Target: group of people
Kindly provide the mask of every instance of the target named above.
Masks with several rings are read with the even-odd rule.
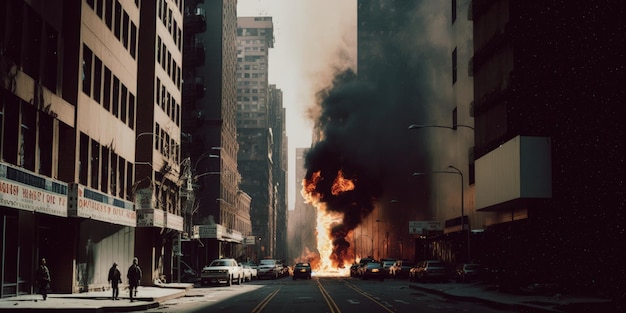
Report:
[[[139,284],[142,276],[142,272],[138,264],[138,258],[134,257],[132,264],[128,269],[127,273],[130,301],[133,302],[136,297]],[[47,298],[47,290],[49,289],[51,280],[50,272],[47,266],[46,258],[42,258],[36,274],[36,279],[38,286],[39,293],[42,295],[44,302]],[[108,280],[111,284],[112,292],[112,300],[119,300],[119,284],[122,283],[121,273],[117,266],[119,265],[114,262],[108,273]]]
[[[129,291],[130,301],[133,302],[137,292],[137,288],[139,285],[142,275],[141,269],[138,264],[138,259],[135,257],[132,264],[129,268],[127,272],[127,276],[129,284]],[[108,280],[111,284],[112,290],[112,300],[119,300],[119,284],[122,283],[121,277],[121,273],[117,267],[117,263],[114,262],[112,266],[109,271]]]

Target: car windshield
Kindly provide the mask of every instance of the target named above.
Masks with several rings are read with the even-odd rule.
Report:
[[[444,267],[443,263],[437,262],[431,262],[430,264],[429,262],[427,266],[430,267]]]
[[[226,261],[213,261],[210,266],[229,266],[229,263]]]
[[[296,264],[296,267],[310,267],[310,264],[308,263],[300,263]]]

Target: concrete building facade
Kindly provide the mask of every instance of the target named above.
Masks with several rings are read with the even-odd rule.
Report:
[[[270,119],[268,73],[269,49],[273,47],[274,42],[272,17],[238,17],[237,24],[237,125],[239,149],[238,160],[238,165],[242,176],[241,189],[251,196],[251,207],[250,211],[252,226],[252,235],[257,238],[257,246],[255,259],[276,258],[276,243],[277,197],[273,167],[275,163],[274,146],[276,142],[276,135],[270,124]]]
[[[184,243],[185,249],[183,259],[198,271],[216,258],[229,257],[245,260],[249,258],[249,247],[244,246],[244,237],[251,235],[250,214],[250,197],[240,189],[241,176],[238,169],[237,114],[237,82],[236,78],[237,56],[237,31],[236,0],[222,1],[188,1],[186,10],[189,14],[186,19],[191,27],[185,35],[185,45],[188,49],[190,58],[184,63],[184,74],[189,84],[186,88],[184,99],[184,132],[189,135],[190,140],[186,142],[183,150],[190,158],[188,182],[193,186],[193,197],[188,200],[188,211],[191,219],[188,242]]]
[[[180,80],[182,17],[182,1],[161,1],[144,5],[136,1],[87,1],[64,2],[61,6],[45,1],[10,1],[1,3],[0,39],[2,50],[2,181],[6,191],[2,196],[4,258],[2,296],[32,292],[32,277],[39,259],[47,258],[53,277],[52,291],[69,293],[108,287],[107,272],[113,261],[125,269],[137,255],[144,272],[143,284],[162,277],[171,280],[171,237],[182,229],[176,172],[179,163]],[[168,97],[161,103],[155,89],[159,80],[166,88]],[[139,115],[150,115],[145,122]],[[162,58],[156,61],[155,49]],[[157,38],[163,39],[157,49]]]

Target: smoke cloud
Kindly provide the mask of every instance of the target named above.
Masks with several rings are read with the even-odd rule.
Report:
[[[408,125],[418,123],[428,123],[438,114],[437,103],[450,103],[449,87],[450,83],[449,66],[449,47],[436,28],[447,21],[444,12],[439,15],[419,2],[402,3],[405,7],[384,11],[390,8],[375,8],[380,20],[362,20],[380,24],[371,27],[385,28],[390,24],[389,36],[378,36],[359,45],[359,74],[352,67],[337,70],[330,85],[317,93],[318,107],[310,111],[316,112],[315,121],[318,138],[306,156],[305,166],[307,170],[306,180],[310,181],[315,172],[320,172],[322,179],[317,183],[315,191],[328,211],[342,213],[344,217],[342,223],[335,225],[330,231],[334,245],[332,259],[343,260],[351,244],[345,238],[379,207],[402,196],[402,208],[378,212],[377,218],[384,219],[388,224],[405,225],[408,220],[419,220],[430,214],[424,210],[413,210],[418,207],[429,208],[428,189],[426,182],[413,179],[411,174],[429,167],[430,161],[424,152],[430,143],[426,137],[408,130]],[[344,177],[356,182],[353,190],[335,195],[330,190],[340,170]],[[408,227],[398,227],[398,232],[408,233]]]

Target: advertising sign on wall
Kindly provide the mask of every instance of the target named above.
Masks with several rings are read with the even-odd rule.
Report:
[[[68,184],[53,180],[44,176],[38,175],[27,170],[6,163],[0,162],[0,206],[4,206],[29,211],[64,217],[68,217]]]
[[[137,216],[132,202],[127,201],[107,195],[91,189],[79,184],[71,183],[68,191],[69,199],[69,207],[68,216],[76,217],[89,218],[96,220],[115,224],[135,227],[137,224]]]

